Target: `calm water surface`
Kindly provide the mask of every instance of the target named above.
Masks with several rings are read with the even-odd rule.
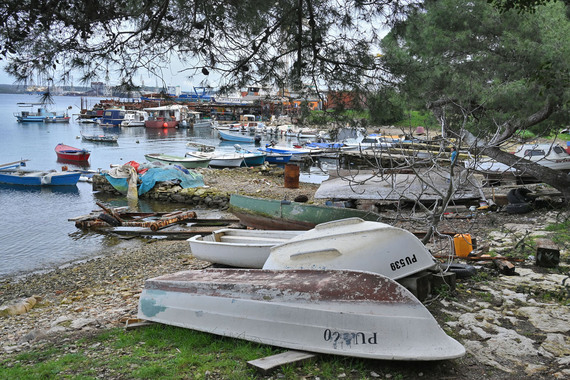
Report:
[[[99,209],[95,202],[102,201],[115,207],[128,205],[124,197],[109,199],[93,193],[91,184],[81,182],[69,189],[44,188],[14,189],[0,184],[0,279],[8,276],[49,269],[71,262],[99,255],[118,241],[114,238],[79,230],[68,219]],[[91,124],[79,124],[73,121],[68,124],[18,123],[13,114],[25,109],[18,106],[17,102],[38,102],[40,97],[29,95],[0,94],[1,137],[0,142],[0,164],[28,158],[27,169],[49,170],[53,169],[60,170],[64,165],[70,168],[80,168],[71,164],[58,162],[54,149],[58,142],[91,151],[88,169],[108,169],[111,164],[122,164],[130,161],[145,162],[144,153],[165,153],[183,156],[188,149],[185,143],[192,141],[218,146],[223,150],[233,150],[233,144],[220,145],[220,140],[213,135],[210,128],[163,130],[148,130],[144,128],[104,128]],[[81,103],[80,97],[54,97],[55,104],[48,108],[53,111],[62,111],[71,106],[70,113],[78,114]],[[114,133],[119,135],[118,144],[96,143],[81,141],[81,133],[88,134]],[[142,211],[169,211],[182,206],[176,205],[152,204],[141,200],[138,207]],[[97,98],[87,98],[89,108],[97,103]],[[256,148],[252,145],[240,144],[246,148]]]

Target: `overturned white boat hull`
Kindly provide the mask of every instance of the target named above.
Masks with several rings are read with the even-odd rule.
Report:
[[[261,269],[270,254],[270,248],[276,245],[287,241],[305,231],[295,231],[287,230],[283,231],[271,230],[250,230],[230,229],[226,228],[215,231],[212,234],[204,236],[195,236],[188,239],[192,255],[196,258],[214,263],[243,268],[254,268]]]
[[[364,358],[392,360],[437,360],[457,358],[465,354],[464,347],[444,332],[426,308],[410,293],[398,283],[378,274],[354,271],[288,270],[280,271],[248,269],[210,269],[199,271],[186,271],[147,280],[140,298],[138,317],[147,320],[291,349]]]
[[[359,218],[349,218],[320,224],[314,228],[283,243],[272,247],[270,254],[262,269],[336,269],[359,270],[378,273],[392,279],[399,279],[429,268],[435,263],[432,255],[416,236],[408,231],[382,223],[363,220]]]

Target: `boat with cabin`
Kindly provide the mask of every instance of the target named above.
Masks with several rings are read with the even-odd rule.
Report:
[[[45,107],[45,103],[25,103],[21,102],[16,104],[20,107],[27,108],[30,110],[17,112],[14,115],[18,122],[44,122],[46,118],[51,117],[55,117],[57,116],[55,112],[48,111]]]
[[[377,273],[343,270],[285,270],[231,269],[220,269],[190,270],[148,279],[139,298],[138,318],[149,321],[296,350],[372,359],[417,361],[442,360],[463,357],[466,348],[445,333],[431,314],[412,293],[395,281]]]
[[[124,117],[120,124],[121,127],[145,127],[145,122],[149,116],[148,112],[141,110],[125,110]]]
[[[145,122],[145,127],[150,128],[177,128],[182,123],[188,123],[189,115],[189,109],[187,106],[175,104],[176,105],[171,105],[148,108],[143,109],[149,113],[149,117]]]
[[[120,126],[125,117],[126,110],[122,109],[117,109],[113,108],[111,109],[106,109],[103,113],[102,117],[97,121],[101,127],[115,127]]]

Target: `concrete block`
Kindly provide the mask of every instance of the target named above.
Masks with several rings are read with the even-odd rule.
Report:
[[[430,285],[432,274],[426,271],[423,271],[407,277],[397,280],[398,284],[399,283],[411,292],[418,300],[422,302],[427,298],[431,291]]]
[[[451,291],[455,291],[456,287],[456,273],[449,271],[444,273],[438,273],[432,274],[431,283],[431,291],[433,292],[443,287]]]

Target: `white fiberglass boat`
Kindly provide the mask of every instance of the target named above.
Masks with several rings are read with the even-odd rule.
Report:
[[[367,272],[336,270],[270,270],[248,269],[208,269],[181,272],[147,280],[139,301],[138,317],[147,320],[290,349],[364,358],[388,360],[438,360],[458,358],[465,354],[464,347],[444,332],[430,313],[413,295],[398,283],[382,275]]]

